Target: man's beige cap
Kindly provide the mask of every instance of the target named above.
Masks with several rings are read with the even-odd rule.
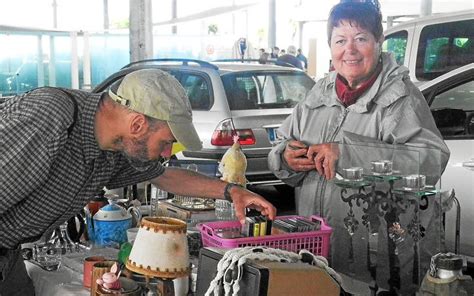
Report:
[[[192,123],[192,111],[190,103],[183,88],[175,78],[166,72],[156,69],[141,69],[128,74],[123,78],[111,85],[108,92],[109,96],[115,101],[122,105],[126,106],[132,110],[160,120],[163,120],[167,122],[176,140],[186,147],[187,150],[197,151],[201,149],[202,145],[198,135]]]

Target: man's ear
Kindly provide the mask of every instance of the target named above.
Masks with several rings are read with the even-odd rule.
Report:
[[[144,115],[139,113],[133,113],[130,121],[129,130],[131,135],[140,136],[146,134],[148,130],[148,123]]]

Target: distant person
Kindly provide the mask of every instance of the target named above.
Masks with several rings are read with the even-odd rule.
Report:
[[[300,47],[297,51],[297,53],[296,58],[300,60],[303,65],[304,69],[307,70],[308,66],[307,58],[303,55],[301,48]]]
[[[248,59],[253,59],[257,58],[257,51],[253,46],[251,42],[247,39],[242,37],[237,40],[234,44],[232,50],[232,58],[235,59],[245,60]]]
[[[288,47],[288,53],[282,55],[277,59],[276,64],[277,65],[289,67],[295,67],[300,69],[303,70],[303,66],[300,60],[296,58],[296,47],[292,45]]]
[[[275,59],[277,59],[279,57],[280,51],[279,47],[275,46],[274,46],[270,55],[270,58]]]
[[[258,59],[259,64],[266,64],[269,57],[269,55],[265,50],[264,48],[260,48],[259,51],[259,61]]]
[[[285,55],[286,53],[286,52],[283,48],[280,52],[279,56]]]

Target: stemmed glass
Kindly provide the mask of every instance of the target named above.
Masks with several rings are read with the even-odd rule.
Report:
[[[56,247],[61,253],[63,255],[67,253],[79,252],[79,247],[78,243],[75,243],[69,236],[67,229],[67,223],[63,223],[54,231],[52,236],[49,240],[48,243],[50,243]]]

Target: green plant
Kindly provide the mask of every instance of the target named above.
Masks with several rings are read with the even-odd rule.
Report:
[[[218,31],[218,26],[215,24],[210,24],[208,27],[208,34],[212,34],[211,33],[215,35]]]

